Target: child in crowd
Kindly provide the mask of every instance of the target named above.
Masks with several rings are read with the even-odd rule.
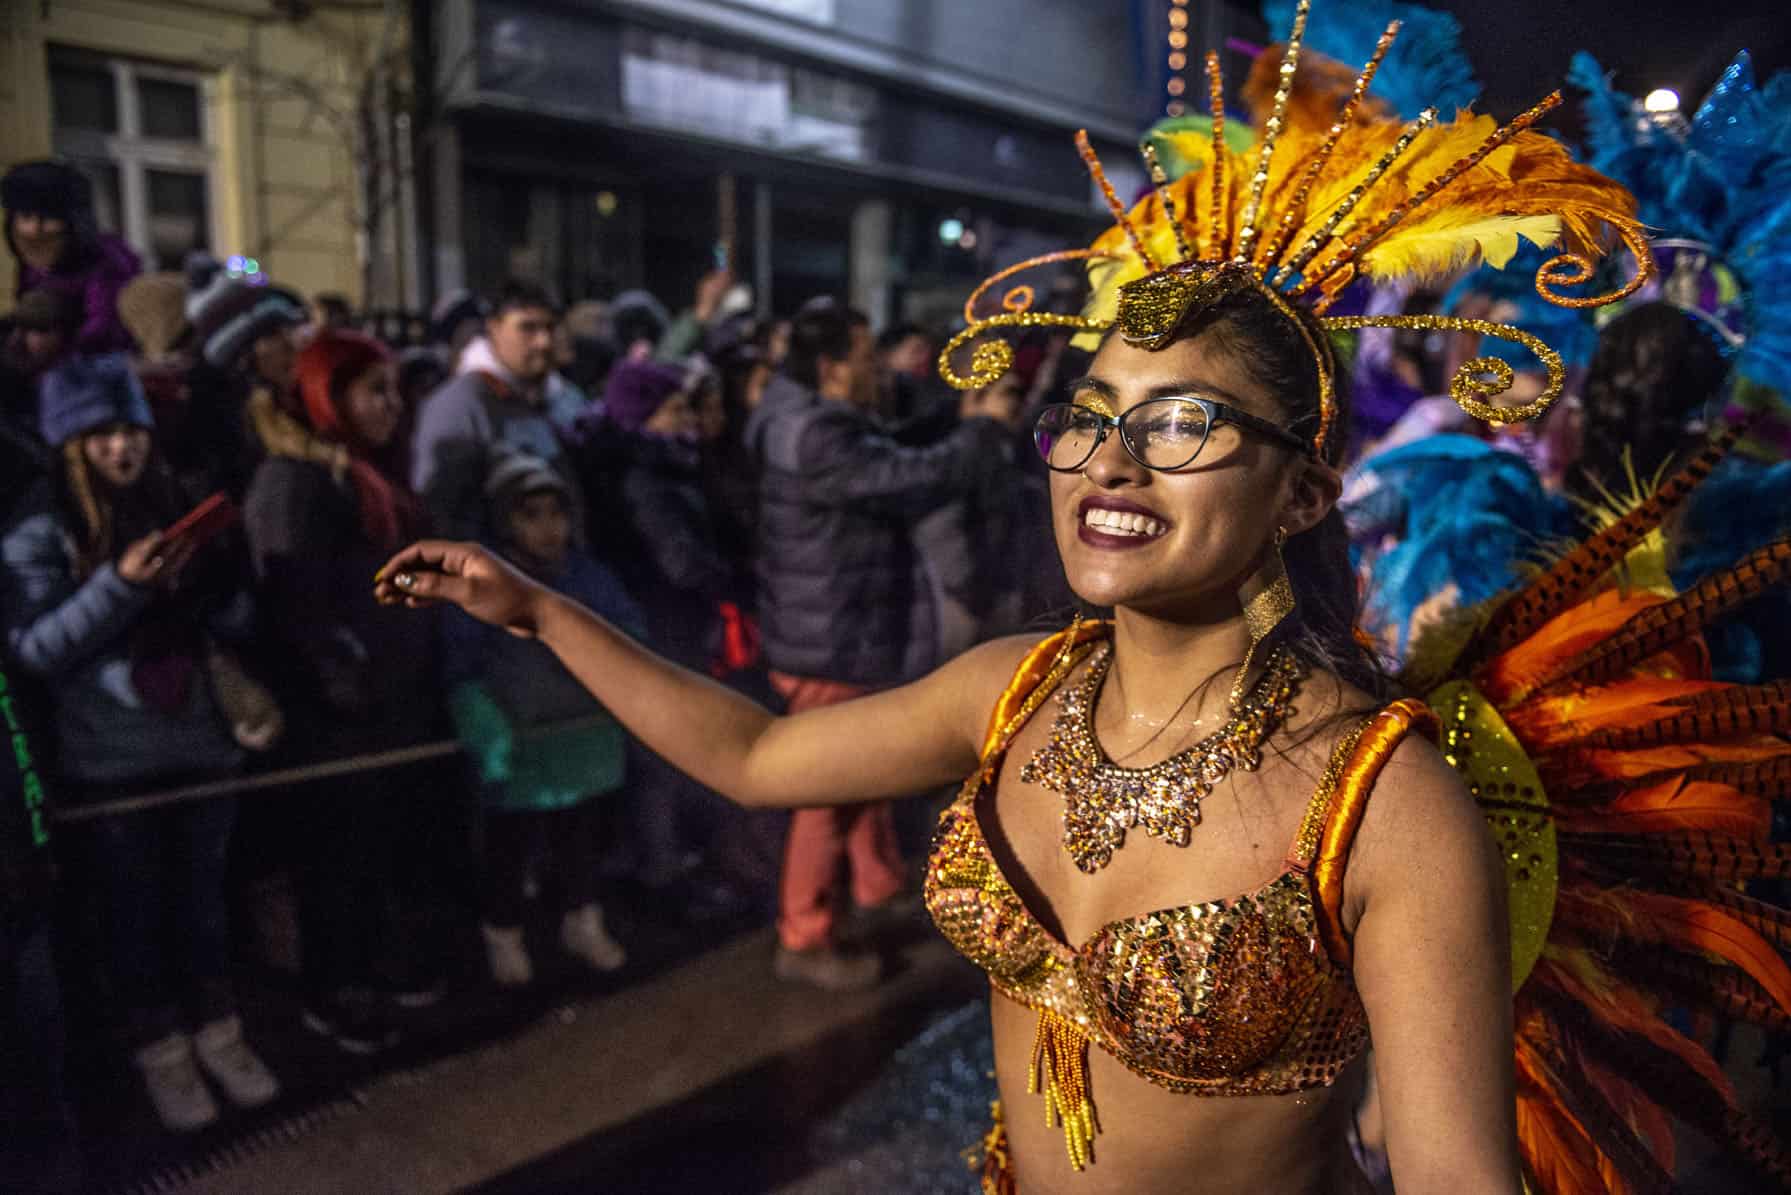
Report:
[[[609,935],[594,893],[601,808],[595,798],[617,792],[625,779],[625,733],[540,642],[511,636],[452,611],[445,632],[451,708],[461,738],[479,773],[485,804],[486,881],[483,935],[494,980],[507,987],[528,984],[534,975],[522,928],[525,880],[531,856],[544,839],[563,914],[559,941],[568,953],[596,970],[615,970],[625,963],[625,949]],[[608,571],[573,545],[574,494],[558,472],[538,458],[506,453],[495,462],[483,488],[502,554],[516,566],[638,636],[643,618],[620,584]]]
[[[1,543],[0,600],[8,651],[23,669],[44,679],[50,695],[64,800],[90,802],[225,777],[240,768],[246,749],[265,750],[280,735],[281,714],[266,690],[246,676],[224,642],[241,642],[251,629],[252,610],[232,555],[163,534],[191,505],[153,445],[151,411],[125,356],[73,359],[46,374],[40,390],[41,430],[55,454],[51,475],[28,495]],[[264,1105],[278,1094],[277,1080],[246,1044],[230,986],[224,867],[236,809],[229,799],[207,799],[100,817],[90,823],[74,884],[97,899],[107,976],[156,1112],[170,1130],[193,1130],[218,1118],[218,1110],[201,1070],[238,1106]],[[199,1029],[186,1033],[182,1002]]]

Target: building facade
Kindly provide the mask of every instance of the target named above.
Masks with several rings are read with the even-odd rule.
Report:
[[[412,307],[423,299],[409,178],[409,4],[243,0],[0,0],[0,165],[55,154],[76,162],[93,181],[100,224],[130,240],[150,268],[176,268],[192,250],[252,258],[271,279],[307,294],[337,292],[367,306]],[[11,293],[13,259],[0,254],[0,283]]]
[[[644,285],[676,306],[711,262],[727,259],[756,292],[761,311],[783,313],[817,292],[847,293],[880,324],[896,318],[947,319],[969,286],[996,266],[1086,237],[1102,222],[1102,206],[1071,143],[1074,129],[1086,128],[1126,192],[1143,182],[1133,145],[1159,104],[1142,61],[1161,44],[1169,0],[975,0],[446,0],[416,18],[436,104],[427,141],[423,211],[434,287],[490,287],[509,275],[534,276],[571,301]]]

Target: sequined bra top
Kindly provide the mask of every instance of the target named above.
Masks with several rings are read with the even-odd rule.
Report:
[[[1355,728],[1340,743],[1306,813],[1282,874],[1237,897],[1172,908],[1111,922],[1075,949],[1055,938],[1027,908],[990,852],[978,819],[977,800],[993,786],[1009,742],[1050,693],[1087,655],[1104,629],[1095,627],[1070,645],[1057,635],[1032,650],[996,709],[980,767],[941,816],[925,881],[925,902],[934,921],[955,949],[988,973],[994,989],[1040,1014],[1033,1077],[1064,1121],[1072,1160],[1080,1169],[1095,1131],[1084,1061],[1091,1040],[1136,1074],[1172,1091],[1208,1096],[1282,1094],[1331,1084],[1367,1044],[1366,1016],[1350,974],[1351,947],[1340,923],[1342,877],[1351,843],[1379,769],[1406,733],[1433,721],[1419,702],[1398,701]]]

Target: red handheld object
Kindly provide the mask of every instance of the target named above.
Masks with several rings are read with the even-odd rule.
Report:
[[[226,493],[218,492],[206,498],[164,532],[163,543],[168,544],[184,541],[199,545],[232,528],[240,521],[240,510]]]

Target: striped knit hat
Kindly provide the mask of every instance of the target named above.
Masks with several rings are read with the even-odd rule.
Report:
[[[214,259],[204,258],[189,264],[186,316],[194,331],[202,356],[210,365],[225,370],[235,365],[256,339],[279,328],[301,326],[308,318],[303,302],[292,292],[232,274]]]

